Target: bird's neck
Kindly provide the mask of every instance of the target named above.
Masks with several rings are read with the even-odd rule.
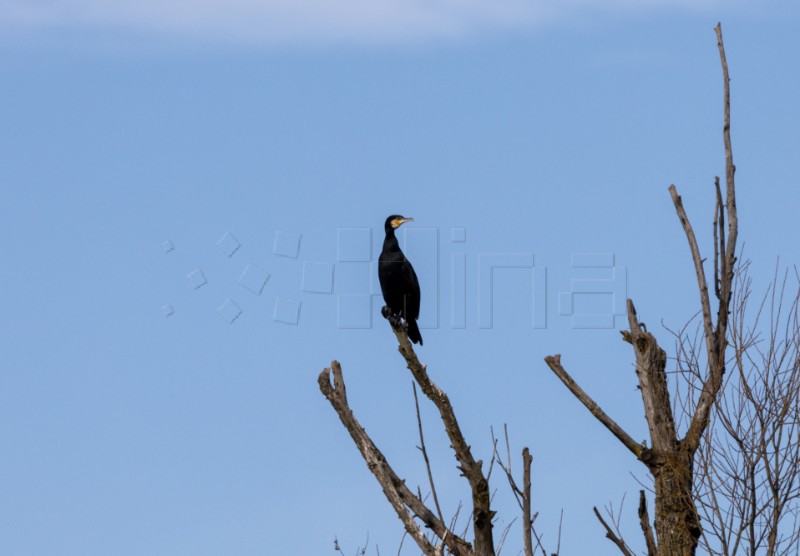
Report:
[[[395,234],[395,229],[391,228],[386,229],[386,234],[384,242],[384,249],[388,248],[391,249],[395,249],[399,250],[399,244]]]

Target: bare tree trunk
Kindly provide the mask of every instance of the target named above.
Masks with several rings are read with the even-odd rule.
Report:
[[[694,503],[692,493],[692,458],[685,450],[679,449],[672,457],[654,470],[655,500],[655,522],[659,556],[692,556],[695,552],[701,531],[699,518]]]

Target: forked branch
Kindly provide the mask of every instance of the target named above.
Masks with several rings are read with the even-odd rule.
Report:
[[[596,506],[592,508],[596,516],[606,531],[606,537],[615,544],[624,556],[634,556],[624,541],[604,519]]]
[[[726,239],[721,217],[718,225],[720,229],[719,245],[720,259],[715,280],[719,285],[718,305],[716,326],[710,335],[706,330],[706,342],[708,357],[708,375],[704,381],[697,407],[683,442],[692,453],[697,449],[701,438],[708,425],[711,407],[722,385],[725,372],[725,357],[730,304],[734,272],[736,246],[738,234],[738,218],[735,197],[735,167],[733,160],[730,131],[730,80],[720,24],[715,29],[722,68],[724,88],[723,100],[724,110],[723,137],[725,153],[726,187],[725,203],[728,225]],[[717,193],[717,203],[722,202]],[[718,248],[715,240],[715,250]]]
[[[405,481],[398,476],[356,418],[348,404],[341,366],[337,361],[333,361],[331,367],[325,369],[320,373],[318,381],[321,392],[329,401],[352,438],[371,472],[379,482],[388,500],[403,523],[407,532],[415,541],[425,555],[441,554],[441,550],[430,542],[415,519],[417,518],[439,538],[452,554],[463,556],[472,555],[472,547],[468,542],[452,533],[442,521],[406,486]],[[331,384],[331,370],[333,374],[333,384]]]
[[[492,529],[492,520],[494,513],[491,509],[491,497],[487,478],[483,474],[481,460],[475,460],[461,430],[454,411],[447,395],[430,379],[425,365],[420,362],[402,325],[391,326],[399,342],[399,351],[404,358],[408,367],[422,391],[434,404],[438,410],[461,470],[470,485],[473,505],[473,519],[475,551],[476,556],[494,556],[494,547]]]

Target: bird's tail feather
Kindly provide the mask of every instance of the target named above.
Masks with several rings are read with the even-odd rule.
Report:
[[[407,321],[408,327],[408,336],[411,341],[418,344],[423,345],[423,341],[416,320],[412,319]]]

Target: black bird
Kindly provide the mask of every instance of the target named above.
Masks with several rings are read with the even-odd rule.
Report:
[[[405,321],[409,338],[414,343],[424,344],[416,321],[419,316],[420,302],[420,289],[417,277],[412,266],[401,250],[394,231],[404,223],[414,220],[398,215],[393,215],[388,217],[385,223],[385,238],[382,251],[379,257],[378,273],[382,292],[386,305],[382,308],[382,313],[393,325],[397,325],[402,317]]]

